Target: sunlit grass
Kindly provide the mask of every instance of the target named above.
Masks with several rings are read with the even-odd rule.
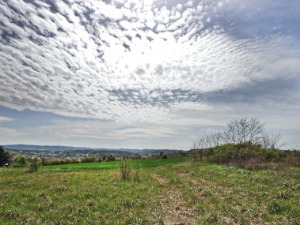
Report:
[[[296,224],[300,222],[299,168],[294,168],[287,173],[267,171],[252,171],[205,163],[193,163],[183,158],[167,159],[140,160],[141,166],[140,182],[131,181],[127,182],[121,181],[119,174],[118,162],[96,163],[50,166],[41,168],[34,174],[25,173],[23,169],[0,168],[0,220],[2,224],[157,224],[161,223],[170,224],[180,223],[199,224],[263,224],[267,223],[284,224]]]
[[[114,169],[118,168],[120,162],[116,161],[111,161],[113,162],[98,162],[88,163],[68,164],[57,165],[47,166],[43,168],[45,169],[54,169],[75,170],[107,170]],[[144,169],[157,167],[162,166],[166,166],[186,161],[187,158],[172,158],[168,159],[150,159],[136,160],[141,166]]]

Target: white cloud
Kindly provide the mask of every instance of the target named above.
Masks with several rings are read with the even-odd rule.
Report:
[[[215,19],[235,7],[234,1],[217,1],[203,2],[191,1],[180,4],[159,4],[155,1],[140,2],[134,1],[117,1],[113,4],[107,4],[102,1],[72,1],[69,5],[61,0],[53,2],[58,12],[52,12],[46,2],[34,1],[40,7],[35,7],[28,2],[8,0],[0,3],[2,37],[0,41],[0,81],[3,87],[0,91],[1,105],[20,110],[27,109],[52,112],[63,115],[121,121],[128,124],[149,121],[158,124],[163,121],[178,120],[178,110],[210,112],[212,106],[204,103],[196,103],[193,98],[183,93],[192,92],[198,95],[225,90],[231,90],[258,81],[277,79],[284,74],[288,78],[297,76],[299,72],[299,42],[296,38],[285,35],[269,35],[266,39],[260,36],[243,38],[235,37]],[[117,8],[118,2],[125,5],[121,8]],[[117,92],[123,93],[123,98],[117,96]],[[180,89],[181,94],[173,94]]]
[[[15,120],[12,118],[0,116],[0,124],[3,123]]]
[[[213,111],[213,107],[212,107],[205,103],[193,102],[183,102],[179,103],[175,103],[172,108],[175,110],[187,110],[200,111],[209,112]]]

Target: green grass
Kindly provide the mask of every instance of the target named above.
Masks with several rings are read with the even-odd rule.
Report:
[[[252,171],[217,165],[198,162],[192,163],[184,158],[176,158],[172,159],[161,159],[141,160],[141,182],[121,182],[119,175],[118,162],[108,162],[50,166],[39,168],[38,172],[30,174],[19,168],[0,168],[0,224],[157,224],[251,224],[299,224],[300,218],[300,182],[300,168],[293,168],[285,173],[270,171]]]
[[[87,163],[69,164],[55,165],[43,167],[45,169],[53,169],[74,170],[109,170],[118,168],[120,162],[116,161],[112,161],[114,162],[99,162]],[[186,161],[187,158],[172,158],[168,159],[154,159],[156,160],[150,159],[136,160],[135,162],[139,163],[141,166],[141,168],[145,169],[157,167],[162,166],[169,166],[178,163]]]

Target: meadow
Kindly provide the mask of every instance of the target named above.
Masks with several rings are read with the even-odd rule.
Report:
[[[299,167],[293,167],[284,171],[250,170],[202,162],[194,162],[187,158],[170,158],[166,159],[152,159],[140,160],[140,181],[124,181],[120,180],[119,162],[83,163],[40,167],[36,173],[26,173],[24,168],[0,168],[0,224],[300,224],[300,172]]]

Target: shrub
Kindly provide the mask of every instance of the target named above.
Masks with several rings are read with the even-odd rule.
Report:
[[[121,180],[126,181],[127,181],[131,180],[140,182],[140,164],[136,161],[129,160],[128,158],[124,157],[120,162],[119,166],[120,170],[120,174]]]
[[[124,158],[120,161],[120,167],[119,165],[120,170],[121,180],[122,180],[126,181],[130,179],[130,171],[131,173],[130,169],[131,171],[130,161],[128,159]]]
[[[61,161],[65,164],[72,164],[79,163],[79,160],[73,159],[65,159],[65,161]]]
[[[14,160],[13,166],[16,167],[23,167],[25,166],[27,161],[26,157],[22,155],[19,155],[15,157]]]
[[[107,162],[114,161],[116,160],[115,156],[111,155],[109,155],[106,159]]]
[[[62,164],[62,161],[58,159],[47,159],[45,160],[44,161],[44,165],[57,165]]]
[[[29,163],[27,172],[31,173],[37,171],[38,169],[38,158],[36,157],[32,158],[34,159],[29,159]]]
[[[69,164],[72,164],[79,163],[79,161],[75,159],[44,159],[43,164],[44,166],[51,165]]]
[[[279,154],[276,150],[270,149],[266,149],[258,145],[250,143],[244,143],[240,144],[227,144],[217,147],[210,149],[208,153],[209,161],[218,163],[222,164],[223,163],[237,163],[243,161],[243,162],[248,161],[249,161],[251,158],[253,162],[268,162],[277,159]]]
[[[141,167],[139,163],[136,161],[135,160],[135,164],[134,162],[132,166],[133,172],[133,179],[134,181],[138,181],[139,183],[140,179],[140,171]]]
[[[95,162],[97,160],[93,157],[84,157],[86,158],[82,158],[81,161],[83,163]]]
[[[280,154],[284,154],[285,158],[284,156],[285,163],[286,162],[293,166],[300,166],[300,151],[296,151],[296,150],[294,151],[285,151],[282,153]]]
[[[247,142],[249,143],[235,144],[227,144],[220,146],[208,149],[205,155],[208,161],[220,164],[228,164],[237,166],[241,168],[254,169],[261,169],[277,171],[286,171],[292,166],[300,166],[300,151],[283,151],[271,149],[267,149],[259,145]]]
[[[167,159],[168,158],[167,155],[164,154],[161,158],[163,159]]]

